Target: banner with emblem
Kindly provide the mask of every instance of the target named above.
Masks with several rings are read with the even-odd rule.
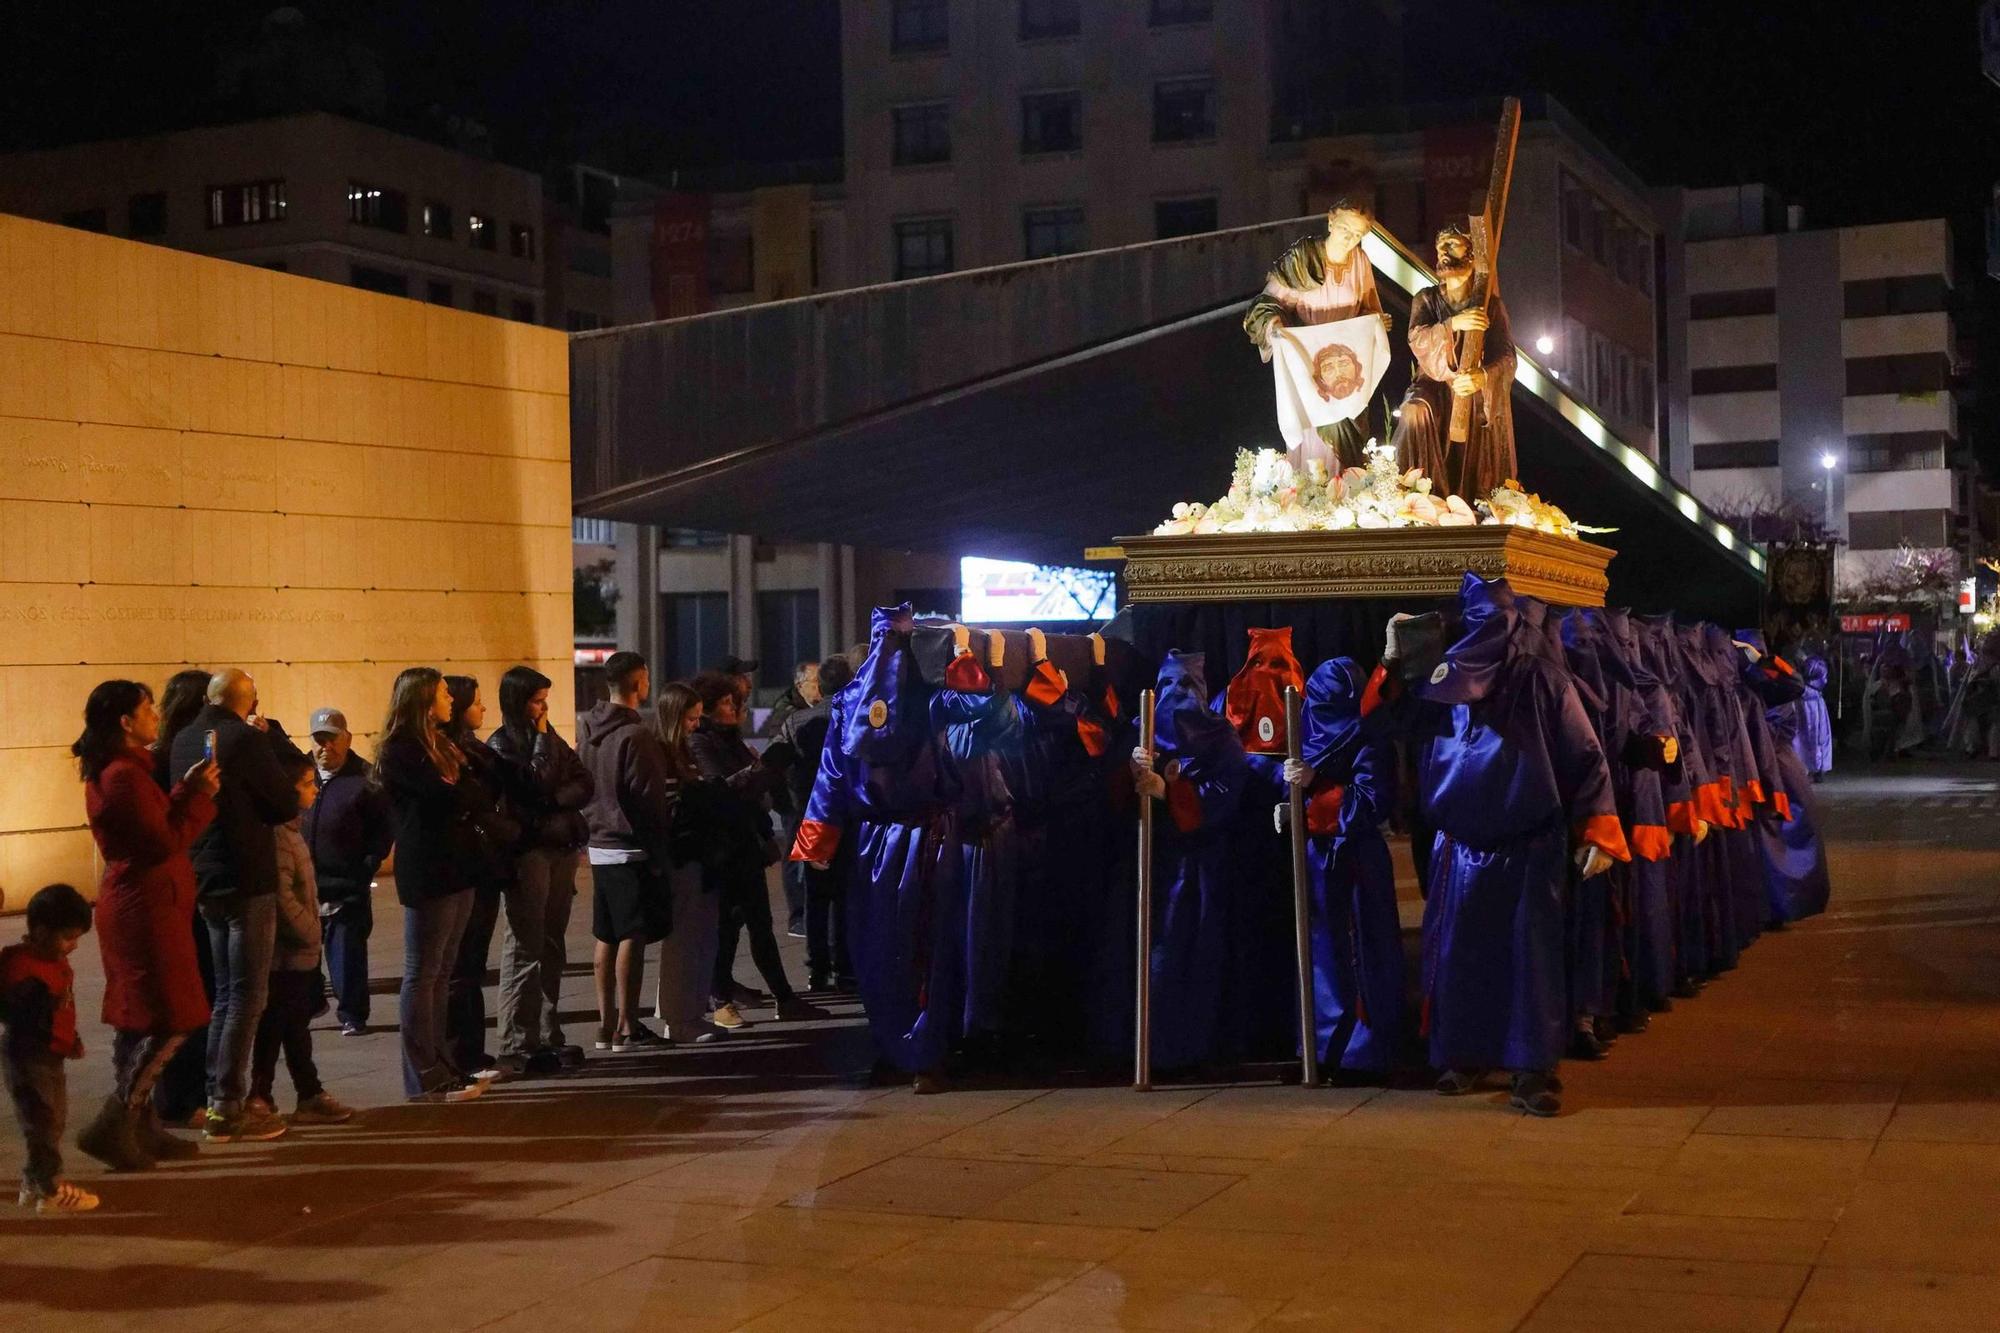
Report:
[[[1351,419],[1362,414],[1391,361],[1389,343],[1383,320],[1373,313],[1331,323],[1277,328],[1270,342],[1278,424],[1287,448],[1296,448],[1319,427]]]

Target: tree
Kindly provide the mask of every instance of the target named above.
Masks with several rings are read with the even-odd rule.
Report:
[[[580,638],[599,638],[614,635],[616,628],[616,611],[619,595],[613,577],[614,559],[606,558],[589,564],[573,566],[573,634]]]

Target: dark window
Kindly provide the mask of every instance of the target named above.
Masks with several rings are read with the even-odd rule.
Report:
[[[487,251],[496,251],[498,224],[491,217],[476,213],[468,213],[466,221],[467,225],[468,243],[472,248]]]
[[[1029,260],[1076,253],[1084,249],[1084,211],[1079,205],[1049,208],[1029,209],[1024,212],[1025,255]]]
[[[513,257],[521,259],[532,260],[536,257],[534,228],[526,224],[514,223],[509,226],[510,250]]]
[[[1211,197],[1195,199],[1161,201],[1155,203],[1156,236],[1160,239],[1194,235],[1216,230],[1218,225],[1217,199]]]
[[[949,28],[947,0],[893,0],[891,45],[893,53],[942,51],[948,48]]]
[[[455,234],[453,210],[448,204],[432,201],[423,205],[421,218],[423,234],[429,238],[452,240]]]
[[[1025,95],[1022,99],[1022,126],[1021,149],[1023,154],[1077,151],[1081,146],[1081,93],[1069,91]]]
[[[1849,318],[1940,312],[1947,308],[1948,288],[1943,275],[1929,274],[1845,282],[1844,287],[1844,315]]]
[[[1208,78],[1165,81],[1155,85],[1153,107],[1153,138],[1155,142],[1178,142],[1213,138],[1216,131],[1216,93],[1214,81]]]
[[[60,220],[61,225],[76,229],[102,233],[108,231],[107,210],[101,207],[88,209],[74,210],[62,214]]]
[[[1213,0],[1152,0],[1150,11],[1151,26],[1165,26],[1190,23],[1207,22],[1212,19],[1214,7]]]
[[[575,332],[594,330],[605,326],[603,318],[595,313],[578,309],[571,309],[566,314],[566,327],[568,331]]]
[[[895,257],[894,270],[896,279],[914,278],[949,272],[954,268],[953,223],[946,218],[897,221],[894,225]]]
[[[428,282],[426,299],[433,304],[450,307],[455,304],[453,287],[451,283],[433,280]]]
[[[1693,461],[1696,469],[1759,467],[1778,466],[1780,461],[1780,441],[1769,440],[1700,444],[1693,445]]]
[[[1593,198],[1590,202],[1585,219],[1586,251],[1600,266],[1608,263],[1609,233],[1612,226],[1607,211],[1601,203]]]
[[[753,237],[749,234],[719,235],[711,232],[706,243],[708,268],[708,287],[713,294],[735,294],[753,291],[755,286]]]
[[[1584,249],[1586,237],[1586,219],[1591,203],[1590,193],[1567,171],[1561,171],[1560,178],[1563,218],[1563,236],[1566,244],[1580,251]]]
[[[1776,365],[1754,365],[1752,366],[1718,367],[1692,370],[1690,378],[1690,392],[1695,395],[1776,390],[1777,384]]]
[[[951,109],[949,103],[932,103],[892,108],[893,136],[893,164],[897,166],[915,166],[950,162],[951,156]]]
[[[276,179],[208,187],[209,203],[208,227],[215,228],[260,224],[284,220],[287,212],[285,180]]]
[[[1019,36],[1023,41],[1074,36],[1080,32],[1080,0],[1021,0],[1019,18]]]
[[[1846,394],[1851,395],[1895,394],[1910,395],[1940,392],[1949,387],[1951,371],[1949,360],[1943,352],[1934,352],[1859,358],[1846,360]]]
[[[532,299],[518,298],[511,303],[511,317],[518,322],[536,323],[535,303]]]
[[[1941,547],[1948,543],[1948,513],[1939,509],[1868,511],[1848,511],[1849,543],[1856,550],[1894,549],[1905,543],[1918,547]]]
[[[474,312],[489,315],[498,315],[498,298],[492,291],[474,289],[471,299],[471,307]]]
[[[815,590],[767,591],[757,593],[759,675],[757,684],[766,688],[782,688],[791,685],[796,665],[802,662],[819,660],[821,654],[819,592]]]
[[[408,214],[407,197],[402,191],[351,180],[348,189],[349,220],[353,223],[399,233],[407,231]]]
[[[133,238],[150,238],[164,235],[167,229],[167,198],[164,192],[133,194],[128,201],[128,221],[127,234]]]
[[[662,528],[661,533],[662,543],[671,548],[690,549],[694,548],[709,549],[728,546],[729,533],[687,528]]]
[[[1935,469],[1947,466],[1947,437],[1937,431],[1924,431],[1848,436],[1845,466],[1851,473]]]
[[[370,291],[397,296],[408,296],[408,281],[404,275],[392,271],[361,265],[351,265],[350,270],[350,281],[352,286]]]
[[[1770,315],[1776,312],[1776,293],[1773,287],[1691,294],[1690,299],[1690,319],[1702,319]]]
[[[729,653],[729,595],[725,592],[663,594],[661,598],[661,619],[663,659],[655,673],[660,681],[686,679],[709,667]]]

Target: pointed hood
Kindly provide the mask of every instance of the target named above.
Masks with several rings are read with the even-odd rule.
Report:
[[[1227,740],[1234,740],[1234,730],[1225,719],[1210,712],[1205,670],[1205,654],[1170,651],[1157,674],[1155,685],[1155,735],[1157,748],[1165,754],[1194,757],[1210,754]]]
[[[1230,683],[1226,692],[1224,713],[1248,752],[1271,755],[1288,752],[1287,719],[1284,692],[1288,687],[1304,692],[1303,670],[1293,651],[1291,627],[1248,629],[1249,647],[1245,663]]]
[[[1306,764],[1330,776],[1335,782],[1345,782],[1351,774],[1363,740],[1361,704],[1366,682],[1354,659],[1338,656],[1319,665],[1307,682],[1301,720],[1303,731],[1301,756]]]
[[[1477,702],[1490,692],[1510,658],[1517,619],[1512,590],[1502,579],[1488,580],[1468,571],[1461,582],[1461,632],[1425,685],[1419,687],[1426,698],[1445,704]]]

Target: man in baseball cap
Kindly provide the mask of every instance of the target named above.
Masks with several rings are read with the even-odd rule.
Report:
[[[352,752],[352,735],[343,710],[330,706],[314,709],[309,720],[319,798],[302,818],[300,832],[313,858],[321,909],[325,958],[343,1036],[359,1036],[366,1031],[370,1015],[368,942],[373,926],[371,890],[375,876],[391,847],[393,833],[386,795],[367,786],[370,765]]]

